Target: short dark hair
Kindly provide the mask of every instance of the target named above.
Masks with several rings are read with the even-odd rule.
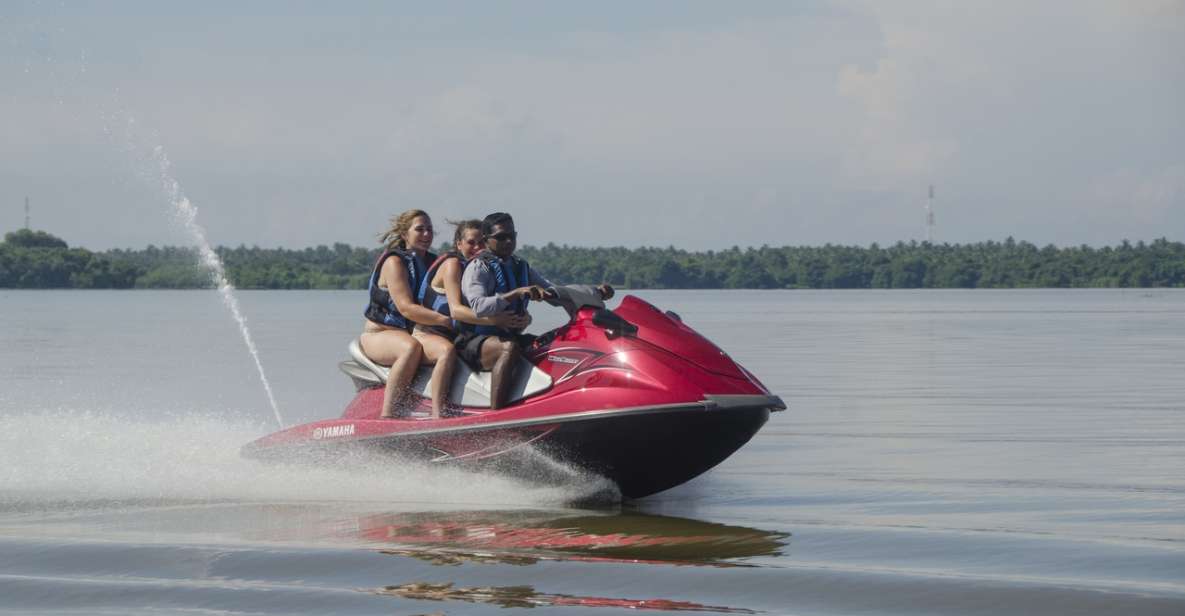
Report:
[[[481,231],[484,237],[492,234],[494,225],[505,225],[507,222],[513,224],[513,219],[510,214],[503,212],[496,212],[486,216],[481,222]]]

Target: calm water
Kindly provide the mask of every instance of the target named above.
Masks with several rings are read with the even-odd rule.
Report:
[[[582,511],[565,505],[599,486],[542,487],[441,469],[387,465],[342,471],[260,466],[237,457],[240,445],[276,427],[240,334],[214,292],[0,292],[0,613],[213,613],[476,614],[517,610],[576,615],[671,611],[791,614],[1185,614],[1185,291],[851,292],[637,292],[714,339],[790,404],[749,445],[712,472],[682,487],[621,507]],[[243,292],[239,297],[288,423],[338,415],[353,392],[335,366],[359,326],[363,296],[356,292]],[[558,324],[558,310],[537,308],[535,330]]]

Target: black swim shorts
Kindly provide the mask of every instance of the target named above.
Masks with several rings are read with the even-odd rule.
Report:
[[[463,361],[474,371],[481,371],[481,348],[483,343],[489,338],[501,339],[497,336],[478,334],[474,332],[463,332],[454,337],[454,345],[457,351],[458,357]]]

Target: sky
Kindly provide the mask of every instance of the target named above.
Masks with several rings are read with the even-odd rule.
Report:
[[[337,242],[373,246],[390,217],[412,207],[429,211],[443,234],[445,221],[500,211],[514,214],[522,244],[673,246],[694,250],[767,245],[884,244],[924,239],[927,186],[935,185],[933,239],[956,244],[1013,238],[1041,244],[1102,246],[1161,237],[1185,241],[1185,0],[1018,2],[713,1],[587,2],[222,2],[0,2],[0,233],[24,226],[24,197],[30,198],[32,226],[95,250],[187,243],[167,187],[174,179],[193,204],[212,244],[299,248]]]

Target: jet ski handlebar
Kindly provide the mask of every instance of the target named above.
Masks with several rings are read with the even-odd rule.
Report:
[[[582,307],[591,307],[595,309],[603,309],[605,305],[599,290],[594,285],[563,285],[547,289],[542,300],[551,305],[564,308],[570,318],[574,317]]]

